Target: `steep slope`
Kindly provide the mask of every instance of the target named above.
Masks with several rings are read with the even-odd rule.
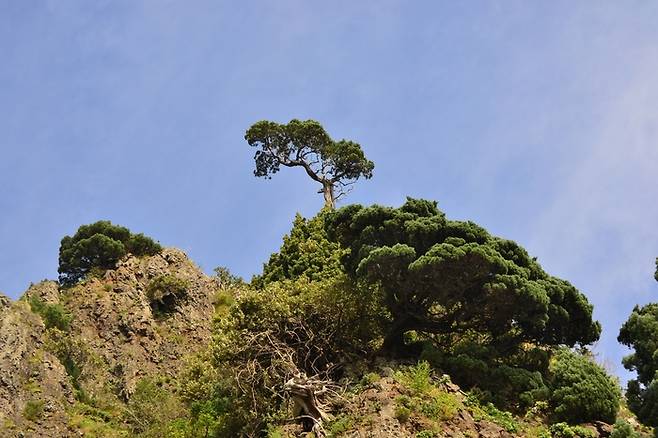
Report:
[[[12,303],[3,298],[0,320],[0,436],[32,436],[46,437],[79,436],[84,433],[86,408],[102,408],[111,413],[120,412],[142,378],[158,379],[165,385],[178,373],[186,356],[205,346],[209,338],[214,309],[212,300],[218,285],[216,280],[208,277],[179,250],[165,249],[161,254],[144,258],[128,257],[119,262],[115,268],[67,289],[59,288],[56,282],[46,281],[30,287],[18,302]],[[34,313],[35,303],[37,308],[48,309],[60,305],[71,317],[65,329],[45,326],[53,322]],[[161,279],[174,279],[182,290],[170,295],[152,289]]]
[[[39,316],[31,312],[29,305],[25,302],[10,303],[6,297],[1,297],[0,313],[0,436],[21,436],[11,434],[11,430],[22,431],[33,430],[33,436],[64,436],[66,429],[66,422],[65,408],[74,402],[73,391],[64,367],[56,357],[44,349],[44,326]]]
[[[412,438],[604,438],[611,437],[615,426],[598,421],[575,426],[562,423],[550,425],[547,417],[546,406],[539,404],[520,416],[500,410],[491,404],[483,404],[475,397],[463,391],[446,375],[436,375],[428,364],[404,365],[384,362],[373,367],[355,384],[348,386],[345,392],[333,398],[332,402],[326,406],[333,415],[323,426],[325,435],[329,437],[362,438],[385,438],[389,437]],[[288,438],[305,436],[299,424],[289,424],[278,427],[269,435]],[[650,431],[642,428],[633,417],[624,414],[624,420],[637,431],[635,435],[616,434],[617,437],[650,438]]]

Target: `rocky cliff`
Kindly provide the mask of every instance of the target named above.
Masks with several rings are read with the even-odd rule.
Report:
[[[213,312],[213,297],[218,285],[217,280],[207,276],[179,250],[167,249],[160,254],[144,258],[128,257],[119,262],[116,267],[71,288],[60,288],[56,282],[45,281],[31,286],[17,303],[0,296],[0,436],[49,437],[84,436],[84,424],[79,424],[79,401],[88,401],[119,409],[130,397],[141,378],[156,378],[165,385],[175,377],[187,356],[206,345],[210,337]],[[176,278],[186,287],[183,295],[157,300],[149,295],[149,287],[157,278]],[[51,321],[34,311],[35,303],[43,309],[62,309],[70,320],[66,328],[46,327]]]

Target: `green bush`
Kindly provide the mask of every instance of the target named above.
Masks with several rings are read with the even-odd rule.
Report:
[[[148,285],[146,289],[146,294],[155,313],[162,314],[170,312],[174,309],[176,305],[184,299],[190,286],[188,281],[169,274],[155,277]]]
[[[223,288],[233,288],[238,287],[246,285],[245,284],[244,280],[240,277],[236,275],[232,274],[228,268],[221,266],[219,266],[213,269],[214,276],[219,282],[220,286]]]
[[[556,352],[549,367],[551,392],[550,402],[556,420],[568,422],[574,424],[600,420],[609,423],[614,423],[619,407],[621,396],[621,391],[618,383],[590,358],[563,348]]]
[[[408,407],[399,405],[401,406],[396,406],[394,414],[395,418],[401,423],[405,423],[408,421],[411,414],[411,410]]]
[[[465,399],[464,404],[469,407],[473,414],[473,417],[478,421],[484,419],[495,423],[502,427],[510,433],[516,433],[519,429],[519,424],[511,413],[507,411],[503,411],[499,409],[490,402],[481,402],[481,395],[475,391],[471,391]]]
[[[425,361],[421,361],[415,366],[408,367],[404,371],[400,371],[395,374],[396,380],[403,385],[411,389],[415,395],[420,395],[424,394],[433,388],[432,381],[431,382],[432,372],[429,363]]]
[[[594,438],[598,435],[593,431],[587,428],[580,426],[571,426],[563,422],[559,422],[561,423],[556,423],[550,426],[550,431],[553,438]]]
[[[490,402],[503,409],[519,412],[524,412],[538,402],[547,400],[549,396],[549,390],[544,381],[543,376],[548,366],[548,357],[543,350],[538,349],[526,351],[500,358],[496,351],[474,343],[463,342],[451,351],[441,351],[429,342],[424,344],[421,358],[431,362],[433,366],[441,369],[450,375],[459,386],[466,390],[477,388],[482,402]]]
[[[132,234],[127,228],[115,225],[108,221],[99,221],[92,224],[81,226],[73,236],[66,236],[62,239],[59,251],[59,280],[62,285],[71,286],[94,270],[102,271],[113,268],[118,260],[129,253],[136,256],[153,255],[163,250],[160,245],[142,234]]]
[[[45,338],[45,346],[46,350],[55,355],[64,367],[74,389],[76,400],[87,403],[89,398],[82,385],[83,375],[83,370],[88,366],[92,366],[94,361],[93,355],[89,350],[88,345],[81,339],[73,337],[62,331],[57,329],[51,329]]]
[[[306,275],[295,279],[268,283],[261,291],[245,287],[236,291],[230,291],[234,299],[229,308],[223,307],[216,315],[214,335],[210,348],[210,363],[205,366],[197,364],[185,379],[183,392],[188,403],[210,403],[217,419],[233,436],[247,436],[257,434],[281,416],[291,418],[280,387],[297,370],[308,375],[321,375],[331,379],[337,378],[335,365],[363,357],[374,350],[379,334],[376,321],[362,318],[363,313],[373,313],[374,300],[362,300],[364,293],[342,276],[321,281],[310,282]]]
[[[614,428],[610,438],[640,438],[641,436],[639,433],[635,432],[630,424],[624,420],[620,419],[614,424]]]
[[[180,425],[176,420],[186,417],[187,413],[181,400],[155,380],[146,378],[138,382],[125,410],[124,419],[129,426],[132,432],[142,437],[170,437],[172,427],[180,429]]]
[[[46,328],[49,329],[54,327],[62,331],[68,331],[70,327],[70,323],[72,319],[72,315],[66,311],[66,310],[62,305],[45,303],[37,297],[33,297],[28,300],[32,311],[40,315]]]

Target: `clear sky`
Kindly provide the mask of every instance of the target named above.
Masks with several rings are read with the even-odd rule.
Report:
[[[270,181],[253,178],[253,152],[242,138],[247,127],[259,120],[317,119],[335,137],[359,141],[376,166],[374,179],[359,183],[346,202],[400,205],[407,195],[435,199],[450,218],[475,220],[495,234],[518,241],[552,274],[570,280],[588,296],[605,328],[597,350],[610,369],[625,378],[619,360],[625,352],[616,342],[617,331],[635,304],[658,300],[658,285],[652,277],[658,241],[658,3],[645,1],[459,2],[415,1],[272,1],[0,0],[0,290],[16,299],[32,281],[56,277],[59,240],[82,224],[105,218],[185,250],[207,273],[220,264],[247,278],[256,273],[290,227],[295,212],[312,216],[323,204],[317,189],[299,169],[285,169]]]

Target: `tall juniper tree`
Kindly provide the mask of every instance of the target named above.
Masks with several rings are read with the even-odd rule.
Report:
[[[592,308],[585,296],[567,281],[548,275],[522,247],[511,241],[492,236],[484,229],[474,223],[448,220],[433,201],[409,199],[401,208],[351,205],[332,212],[326,220],[329,236],[348,250],[343,260],[346,269],[354,278],[377,286],[381,291],[390,315],[390,322],[384,344],[384,350],[404,352],[404,334],[411,331],[441,338],[446,342],[475,333],[492,349],[504,356],[527,342],[543,345],[586,345],[598,340],[601,325],[592,319]]]
[[[320,193],[324,195],[325,206],[333,209],[337,200],[346,194],[352,184],[362,177],[368,179],[372,177],[374,163],[366,158],[359,144],[352,141],[345,140],[333,141],[318,121],[310,120],[302,121],[294,119],[287,124],[281,124],[269,121],[260,121],[254,124],[246,131],[245,138],[249,145],[258,149],[255,154],[255,176],[269,178],[280,170],[280,166],[289,167],[301,167],[311,179],[321,184]]]

